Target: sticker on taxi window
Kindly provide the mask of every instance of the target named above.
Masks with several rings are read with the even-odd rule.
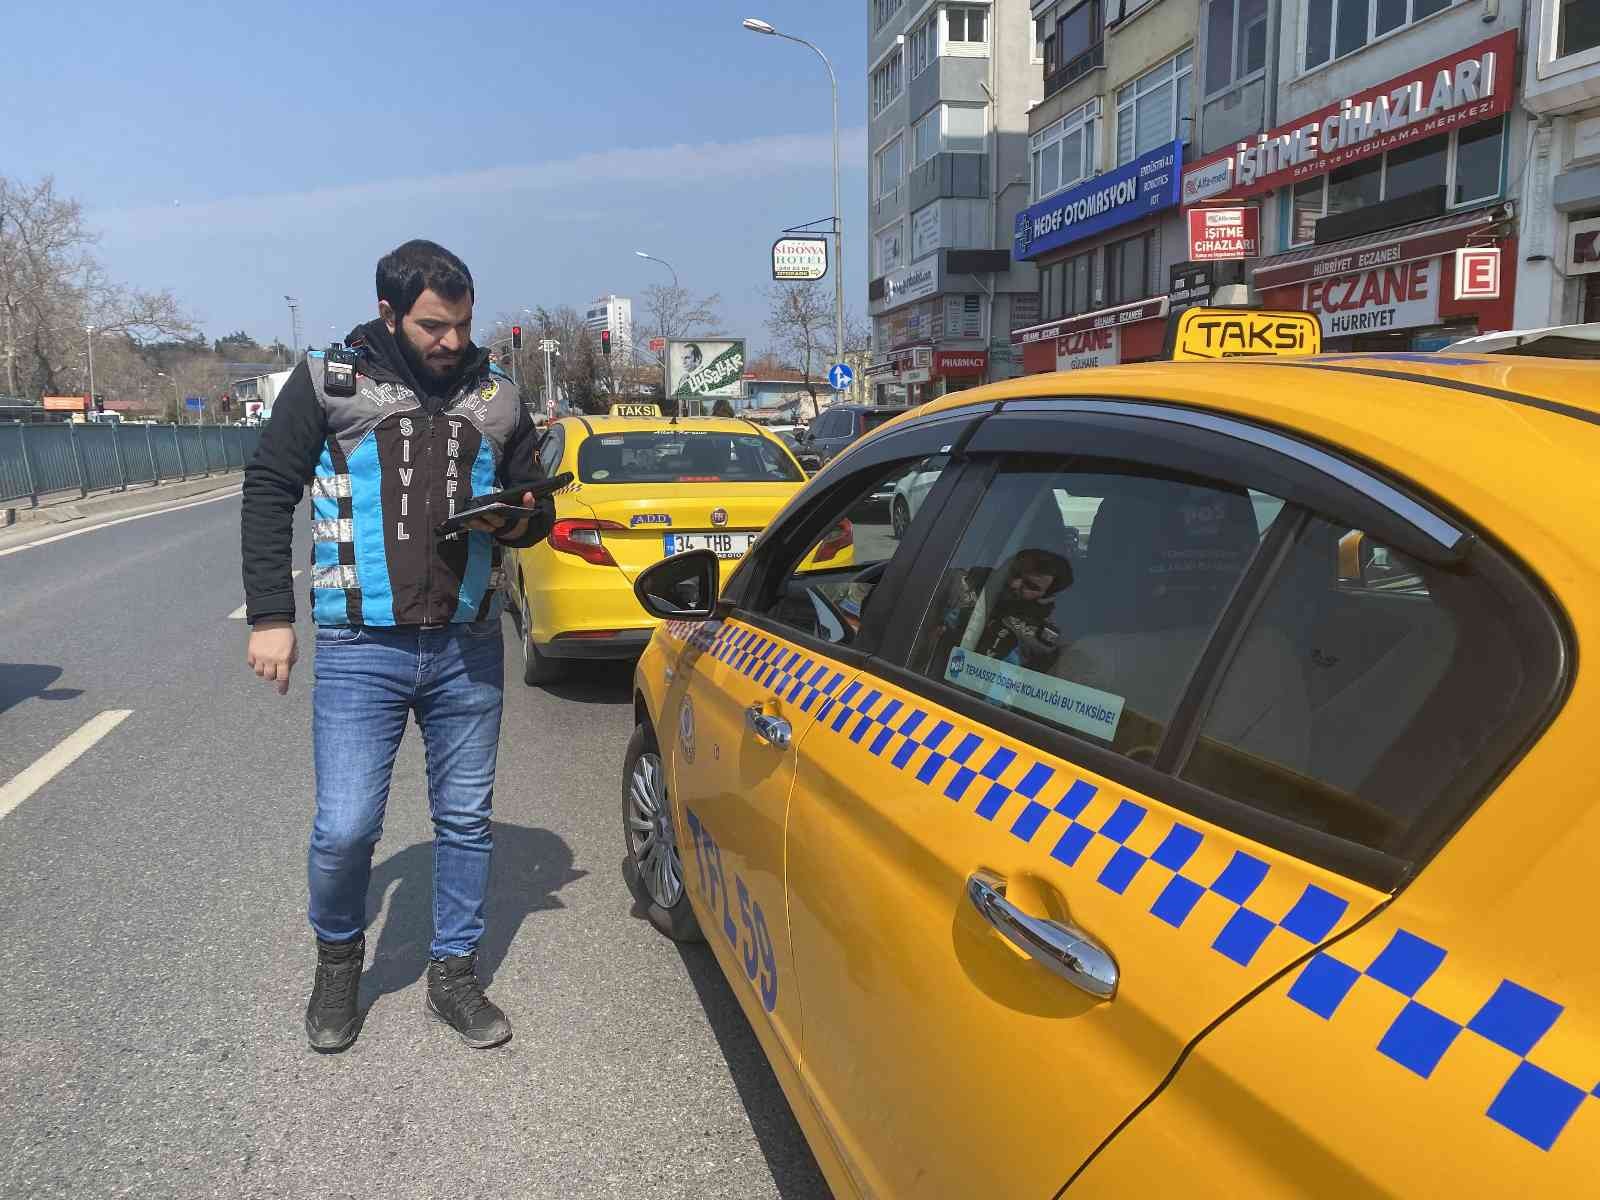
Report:
[[[1321,324],[1313,313],[1297,310],[1197,306],[1183,310],[1168,324],[1167,357],[1176,361],[1195,361],[1247,357],[1298,357],[1319,354],[1322,349]]]
[[[1119,696],[959,647],[951,651],[946,670],[946,681],[1006,706],[1030,712],[1054,723],[1108,741],[1113,741],[1126,701]]]

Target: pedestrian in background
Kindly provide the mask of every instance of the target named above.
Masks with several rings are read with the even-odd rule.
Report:
[[[553,504],[538,500],[539,516],[507,525],[494,518],[474,518],[466,531],[437,537],[434,527],[472,497],[537,479],[536,430],[515,386],[470,339],[475,287],[465,263],[439,245],[416,239],[380,259],[375,272],[379,319],[357,327],[338,348],[299,363],[277,399],[243,483],[242,561],[250,634],[246,661],[284,695],[297,657],[291,559],[294,512],[309,484],[313,515],[312,610],[316,626],[312,728],[317,795],[309,851],[309,918],[317,942],[317,965],[304,1025],[313,1049],[338,1052],[353,1043],[359,1030],[358,985],[364,961],[367,891],[397,751],[409,717],[415,716],[425,745],[434,840],[434,928],[427,974],[427,1009],[477,1049],[500,1044],[512,1035],[506,1015],[486,997],[475,972],[492,844],[490,818],[503,697],[500,584],[502,547],[530,546],[548,533]]]

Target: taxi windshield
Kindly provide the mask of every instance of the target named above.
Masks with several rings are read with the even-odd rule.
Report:
[[[670,429],[601,434],[582,441],[578,454],[578,476],[583,483],[610,484],[678,482],[786,482],[803,480],[803,474],[777,444],[759,435]]]

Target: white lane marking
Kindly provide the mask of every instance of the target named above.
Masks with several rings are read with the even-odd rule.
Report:
[[[116,519],[50,536],[17,546],[0,550],[0,558],[34,548],[130,522],[180,511],[202,505],[238,497],[243,489],[236,489],[219,496],[215,496],[192,502]]]
[[[107,710],[94,717],[0,788],[0,819],[4,817],[107,735],[131,714],[133,710]]]
[[[247,606],[242,604],[235,610],[229,614],[229,619],[241,620],[245,618]],[[304,571],[297,569],[292,572],[292,579],[297,579]]]

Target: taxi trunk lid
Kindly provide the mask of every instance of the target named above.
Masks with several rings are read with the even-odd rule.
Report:
[[[605,485],[587,484],[580,494],[580,504],[600,526],[599,540],[630,584],[642,570],[667,556],[667,538],[671,535],[731,535],[736,548],[754,540],[801,487],[799,482],[765,482],[673,484],[670,496],[638,498],[636,486],[618,485],[616,498],[607,497]],[[739,558],[724,558],[724,579]],[[725,517],[721,524],[712,518],[718,511]]]

